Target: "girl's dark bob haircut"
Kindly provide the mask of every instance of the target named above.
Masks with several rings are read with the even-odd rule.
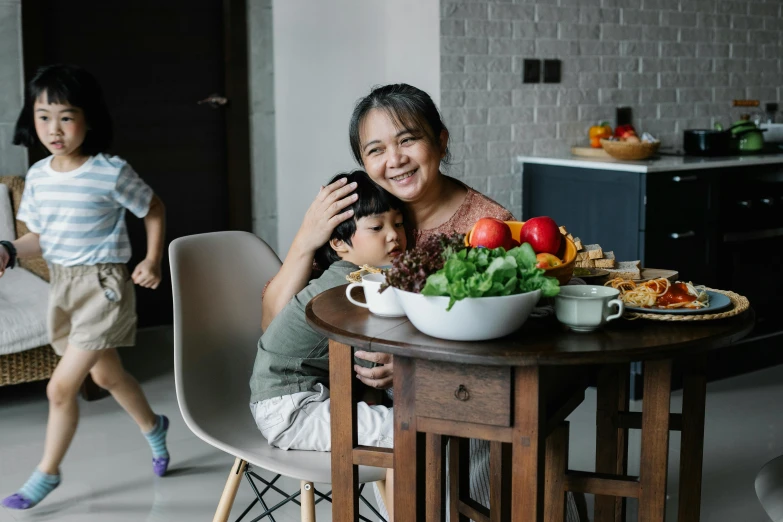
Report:
[[[27,87],[25,94],[25,102],[16,124],[13,140],[13,144],[31,148],[37,145],[43,146],[37,136],[34,120],[34,104],[39,97],[45,95],[47,103],[65,104],[80,108],[84,113],[88,129],[80,153],[90,156],[107,151],[112,143],[113,135],[112,121],[101,90],[97,80],[85,70],[77,66],[58,64],[40,67]]]
[[[357,230],[356,225],[360,218],[384,213],[391,210],[403,211],[403,202],[372,181],[368,174],[360,169],[349,173],[339,173],[328,182],[329,185],[342,178],[347,178],[346,185],[356,181],[357,186],[354,192],[358,197],[356,202],[343,209],[343,212],[350,210],[354,211],[353,217],[344,221],[335,228],[330,239],[339,239],[352,246],[351,239]],[[315,260],[319,268],[326,270],[332,263],[341,260],[328,241],[318,249],[315,254]]]
[[[360,127],[367,114],[374,109],[384,110],[399,129],[405,129],[415,135],[424,135],[433,147],[437,150],[441,149],[440,137],[443,131],[448,131],[435,104],[427,93],[417,88],[407,84],[392,84],[374,87],[369,94],[358,101],[352,114],[349,126],[349,139],[354,158],[360,165],[364,165],[361,148]],[[446,142],[442,163],[448,164],[452,158]]]

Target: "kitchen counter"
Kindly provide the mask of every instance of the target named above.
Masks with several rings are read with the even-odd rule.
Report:
[[[545,156],[518,156],[517,161],[521,163],[558,166],[641,173],[710,169],[729,167],[754,166],[777,164],[783,164],[783,151],[779,154],[768,154],[714,157],[677,156],[673,155],[661,155],[655,158],[641,161],[627,161],[610,158],[606,159],[574,156],[568,150],[561,153]]]

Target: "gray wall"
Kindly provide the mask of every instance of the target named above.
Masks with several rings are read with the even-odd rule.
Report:
[[[275,121],[277,212],[277,252],[281,257],[285,256],[309,206],[316,196],[321,185],[338,172],[357,167],[350,151],[347,133],[351,113],[357,100],[368,93],[373,85],[400,82],[413,84],[430,93],[437,104],[440,92],[440,69],[439,0],[397,0],[384,2],[361,0],[273,0],[274,117]]]
[[[248,4],[249,83],[251,112],[250,117],[252,168],[252,191],[253,231],[267,242],[273,249],[277,249],[278,241],[278,225],[276,169],[273,41],[272,0],[250,0]]]
[[[26,149],[11,145],[14,126],[23,102],[23,78],[21,32],[21,0],[0,0],[0,175],[25,175],[27,168],[27,158]]]
[[[615,106],[632,106],[636,128],[653,133],[667,145],[681,145],[682,129],[711,126],[716,119],[726,124],[737,115],[730,110],[730,100],[744,98],[760,99],[762,103],[783,99],[783,0],[550,0],[503,2],[480,0],[471,3],[441,0],[441,107],[451,132],[455,162],[450,172],[494,198],[519,217],[521,213],[521,188],[513,157],[526,154],[547,155],[576,144],[587,145],[587,128],[603,118],[614,122]],[[521,67],[523,58],[557,58],[562,60],[562,84],[521,84]]]

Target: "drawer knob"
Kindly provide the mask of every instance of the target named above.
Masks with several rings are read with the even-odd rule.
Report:
[[[469,400],[470,396],[469,392],[465,386],[461,384],[455,391],[454,394],[455,398],[461,401],[465,401]]]

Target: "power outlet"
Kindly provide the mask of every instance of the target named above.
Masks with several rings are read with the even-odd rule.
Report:
[[[561,83],[561,61],[556,59],[548,59],[543,61],[543,83]]]
[[[541,83],[541,60],[535,59],[524,59],[523,64],[523,83]]]

